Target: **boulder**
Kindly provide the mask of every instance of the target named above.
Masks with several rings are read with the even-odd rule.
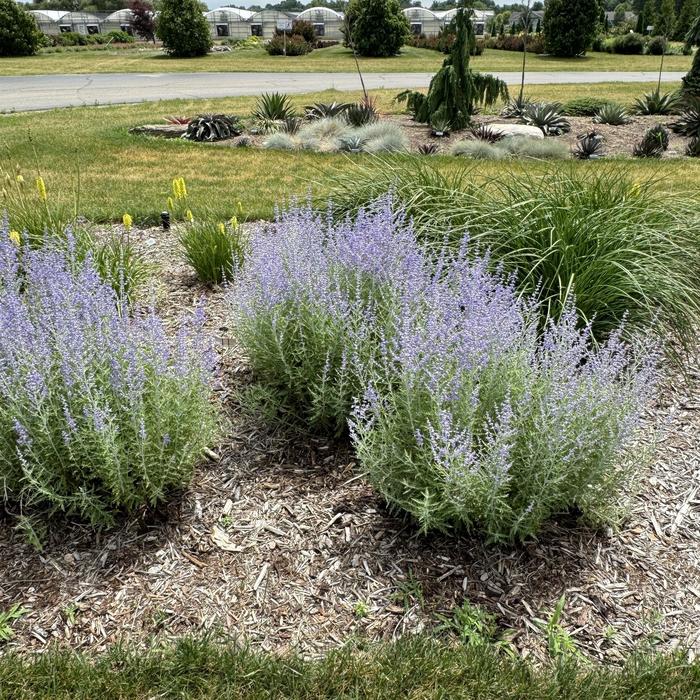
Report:
[[[544,135],[541,129],[538,127],[521,124],[501,123],[492,123],[487,126],[494,131],[497,131],[501,133],[505,136],[524,136],[539,139],[544,139]]]

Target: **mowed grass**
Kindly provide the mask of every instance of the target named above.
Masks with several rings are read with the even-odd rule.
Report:
[[[51,200],[73,203],[75,190],[79,190],[79,213],[96,222],[118,221],[126,211],[138,222],[153,222],[164,209],[173,177],[184,177],[188,184],[190,204],[195,214],[206,211],[222,220],[234,214],[237,201],[241,201],[249,218],[270,218],[276,204],[294,195],[304,196],[309,191],[322,196],[330,185],[326,174],[347,164],[349,159],[371,157],[236,148],[130,135],[127,129],[138,124],[159,122],[165,115],[222,112],[249,115],[257,98],[241,97],[215,100],[176,101],[103,107],[85,107],[0,116],[0,162],[8,169],[20,165],[28,176],[37,168],[45,179]],[[656,176],[660,187],[670,192],[700,181],[700,160],[658,161],[626,159],[626,168],[640,179]],[[565,100],[584,94],[596,94],[627,102],[652,85],[612,84],[589,86],[536,86],[529,93],[532,98]],[[485,162],[476,165],[473,175],[486,181],[497,177],[507,169],[543,170],[546,165],[530,161],[517,163]],[[357,100],[361,93],[327,92],[292,96],[293,103],[299,107],[316,101]],[[393,101],[396,90],[373,91],[383,113],[400,109]],[[439,157],[434,159],[442,169],[459,168],[465,162],[453,157]],[[597,163],[576,163],[583,170],[596,167]]]
[[[700,664],[686,662],[680,655],[631,658],[621,669],[565,660],[541,667],[500,653],[487,646],[456,645],[422,636],[408,636],[394,643],[363,648],[361,643],[330,653],[320,660],[304,660],[294,655],[277,656],[203,639],[189,638],[143,654],[117,647],[96,658],[65,651],[21,658],[10,654],[0,659],[0,700],[131,700],[151,698],[184,698],[196,700],[285,698],[289,700],[396,700],[402,697],[425,700],[627,700],[684,700],[697,697],[700,692]]]
[[[168,57],[159,50],[144,48],[121,50],[88,50],[41,53],[35,56],[15,58],[0,58],[0,76],[48,74],[62,74],[138,72],[142,73],[181,72],[355,72],[356,68],[352,53],[342,45],[316,50],[305,56],[295,57],[269,56],[263,48],[252,48],[208,55],[200,58],[180,59]],[[660,60],[658,56],[627,56],[590,52],[584,58],[564,59],[528,54],[528,71],[658,71]],[[359,58],[360,66],[365,72],[435,72],[441,65],[445,56],[439,52],[405,46],[399,56],[387,58]],[[519,71],[521,67],[522,53],[487,49],[483,55],[473,59],[473,67],[480,71]],[[692,62],[692,56],[673,56],[665,57],[664,70],[669,71],[688,71]]]

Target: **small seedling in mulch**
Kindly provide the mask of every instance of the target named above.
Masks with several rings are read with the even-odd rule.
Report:
[[[15,604],[8,610],[0,613],[0,643],[8,641],[15,635],[11,625],[17,620],[27,614],[30,611],[19,604]]]

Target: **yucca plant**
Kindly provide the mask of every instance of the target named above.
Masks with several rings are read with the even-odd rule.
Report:
[[[374,105],[366,102],[359,102],[361,103],[352,104],[343,112],[344,116],[349,125],[355,127],[360,127],[377,121],[378,115]]]
[[[595,131],[591,131],[578,137],[577,142],[572,151],[573,157],[580,160],[593,159],[601,158],[603,155],[603,139],[602,135]]]
[[[350,103],[341,103],[334,102],[330,103],[317,103],[304,107],[304,115],[307,120],[312,120],[337,117],[342,115],[351,105]]]
[[[423,143],[418,146],[418,153],[422,155],[431,155],[435,154],[439,151],[437,144],[433,143]]]
[[[486,124],[483,124],[477,127],[471,127],[470,132],[472,137],[477,140],[485,141],[492,144],[500,141],[504,138],[504,134],[500,131]]]
[[[680,102],[679,94],[675,92],[662,93],[657,89],[650,93],[646,93],[640,98],[635,99],[634,104],[634,113],[641,115],[668,115],[676,113]]]
[[[191,120],[187,126],[187,130],[183,134],[181,138],[196,141],[217,141],[235,137],[241,134],[243,129],[239,118],[233,115],[215,114],[199,115]]]
[[[658,140],[661,145],[663,150],[666,151],[668,149],[670,140],[670,131],[660,124],[658,124],[648,129],[649,138]]]
[[[540,128],[546,136],[555,136],[570,132],[571,127],[570,122],[565,118],[561,112],[562,107],[560,103],[531,103],[525,107],[520,118],[521,123]]]
[[[601,107],[593,118],[593,123],[604,124],[614,126],[618,126],[628,124],[631,120],[623,106],[615,103],[608,103]]]
[[[332,176],[331,200],[338,216],[344,216],[391,190],[398,208],[404,209],[425,242],[439,244],[447,232],[456,241],[469,232],[473,247],[491,251],[492,261],[514,275],[518,289],[524,294],[538,293],[544,315],[558,317],[565,304],[574,299],[582,317],[591,321],[595,338],[600,339],[624,322],[627,335],[653,328],[662,337],[674,336],[689,348],[697,341],[695,330],[700,322],[700,212],[695,198],[678,191],[668,198],[653,180],[635,182],[615,163],[587,172],[560,164],[542,173],[515,172],[492,181],[485,190],[469,168],[444,173],[427,159],[384,158],[375,163],[359,163]]]
[[[262,122],[271,121],[283,121],[288,118],[295,115],[295,110],[288,95],[283,94],[276,92],[271,93],[264,93],[258,99],[252,115],[255,119]]]
[[[682,110],[678,119],[669,125],[673,132],[688,137],[695,137],[700,136],[700,96],[688,96],[684,101]]]

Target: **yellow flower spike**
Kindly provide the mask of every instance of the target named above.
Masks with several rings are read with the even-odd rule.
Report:
[[[236,213],[238,216],[242,216],[243,214],[243,206],[241,202],[242,201],[238,201],[236,207]]]
[[[183,199],[187,197],[187,190],[185,180],[184,178],[180,178],[181,195]]]
[[[25,181],[24,177],[20,174],[18,174],[15,179],[16,179],[16,182],[20,184],[23,184]]]
[[[234,231],[238,229],[238,220],[236,216],[234,216],[230,219],[229,223],[231,227]]]
[[[168,210],[172,211],[174,208],[174,202],[172,197],[168,197],[167,204]]]
[[[191,210],[189,209],[187,209],[185,213],[185,217],[188,222],[192,222],[193,220],[193,215]]]
[[[218,232],[222,235],[224,235],[226,231],[225,224],[223,223],[219,223],[217,229],[218,227]]]
[[[133,220],[131,216],[127,213],[124,213],[123,217],[122,218],[123,225],[125,229],[127,232],[131,231],[132,226],[133,224]]]
[[[639,182],[635,181],[631,187],[629,193],[631,197],[636,197],[640,195],[641,191],[641,186]]]
[[[47,193],[45,183],[42,177],[40,175],[36,180],[36,186],[39,196],[42,201],[47,201]]]
[[[177,178],[172,180],[172,194],[174,198],[178,198],[179,187],[179,183]]]
[[[19,232],[15,230],[11,230],[9,233],[9,237],[12,242],[18,247],[20,246],[21,240]]]

